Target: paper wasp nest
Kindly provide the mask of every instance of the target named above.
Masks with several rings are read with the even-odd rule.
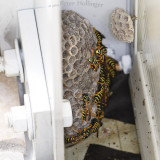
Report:
[[[122,9],[118,8],[114,10],[111,15],[111,28],[113,33],[117,38],[118,40],[130,43],[133,42],[134,38],[134,31],[133,22],[130,16],[131,15],[129,15]]]
[[[63,62],[63,99],[67,99],[71,102],[73,118],[73,128],[77,130],[80,130],[81,128],[86,126],[85,121],[82,125],[82,112],[80,109],[82,105],[82,101],[78,99],[83,98],[78,94],[88,93],[90,97],[94,95],[96,91],[97,87],[97,83],[94,79],[98,77],[99,71],[95,72],[90,68],[88,60],[91,55],[91,49],[96,47],[97,39],[92,26],[87,19],[84,18],[73,11],[62,10],[62,40]],[[71,128],[66,128],[65,130],[65,134],[69,135],[76,134]],[[92,111],[95,111],[96,107],[96,106],[92,105]]]

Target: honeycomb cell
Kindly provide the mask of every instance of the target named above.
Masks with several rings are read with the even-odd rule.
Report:
[[[66,42],[65,45],[66,50],[70,50],[69,49],[71,45],[70,46],[69,42]]]
[[[77,71],[75,70],[73,70],[70,75],[72,77],[76,75],[77,73]]]
[[[78,22],[76,23],[81,23],[83,19],[82,18],[78,16],[76,20]]]
[[[63,35],[64,39],[66,40],[69,36],[69,34],[67,33]]]
[[[69,59],[69,63],[72,64],[74,63],[76,59],[75,56],[71,56]]]
[[[70,42],[71,40],[72,45],[76,45],[76,43],[77,41],[75,36],[73,35],[69,37]]]
[[[72,96],[72,92],[70,91],[65,91],[63,97],[67,99],[67,97]]]
[[[80,59],[82,56],[83,51],[82,53],[80,49],[77,55],[75,55],[76,59]]]
[[[70,65],[66,66],[65,72],[66,71],[67,72],[71,72],[72,68],[71,65]]]
[[[128,22],[128,17],[126,16],[124,16],[124,21],[127,22]]]
[[[68,63],[67,62],[64,58],[63,61],[63,65],[64,67],[67,66]]]
[[[75,84],[76,83],[81,79],[80,76],[76,76],[74,79]]]
[[[81,29],[80,27],[79,32],[80,36],[83,37],[84,37],[85,33],[85,32],[82,27]]]
[[[87,26],[83,23],[81,23],[81,26],[84,31],[88,30],[87,29]]]
[[[68,78],[68,74],[63,74],[63,80],[69,79]]]
[[[79,41],[76,46],[78,47],[76,48],[81,48],[82,46],[82,45]]]
[[[69,57],[67,56],[70,56],[69,52],[66,50],[64,50],[63,53],[63,58],[65,59]]]
[[[75,23],[75,18],[72,14],[70,17],[69,15],[69,20],[71,23]]]
[[[77,54],[78,52],[78,48],[76,46],[72,46],[71,51],[71,53],[73,56]]]
[[[80,60],[76,60],[76,61],[73,66],[74,66],[74,70],[75,68],[77,71],[80,66]]]
[[[65,83],[65,84],[67,87],[71,87],[73,83],[71,79],[69,81],[68,79]]]

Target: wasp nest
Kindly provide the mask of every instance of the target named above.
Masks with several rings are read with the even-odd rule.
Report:
[[[118,8],[114,10],[111,15],[111,28],[113,33],[117,38],[118,40],[130,43],[133,42],[134,38],[134,31],[133,22],[130,16],[131,15],[129,15],[122,9]]]
[[[73,118],[73,128],[77,130],[80,130],[81,128],[86,126],[85,122],[84,121],[82,125],[82,111],[80,110],[82,105],[82,101],[79,99],[82,98],[80,94],[86,93],[89,94],[90,99],[95,94],[97,87],[97,83],[94,79],[98,77],[99,71],[95,72],[90,68],[88,60],[91,55],[91,49],[96,47],[97,39],[92,26],[89,22],[88,20],[83,17],[72,11],[63,10],[62,13],[62,40],[63,62],[63,99],[67,99],[71,102]],[[66,128],[65,130],[65,134],[70,135],[75,134],[75,132],[70,128]],[[96,106],[92,105],[92,109],[93,113],[96,110]]]

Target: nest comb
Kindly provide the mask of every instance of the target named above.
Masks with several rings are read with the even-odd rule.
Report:
[[[122,9],[118,8],[114,10],[111,15],[111,19],[110,23],[111,25],[111,29],[116,38],[121,41],[130,43],[133,42],[134,38],[134,30],[132,18]]]
[[[82,101],[78,99],[78,95],[85,93],[88,93],[90,97],[94,95],[97,89],[97,83],[94,78],[97,78],[99,74],[99,70],[95,71],[92,70],[89,65],[88,59],[90,58],[91,54],[91,49],[96,47],[97,41],[97,39],[92,26],[87,19],[86,19],[75,12],[73,11],[63,10],[62,13],[62,41],[63,63],[63,98],[69,100],[71,104],[73,116],[73,127],[74,129],[79,130],[84,127],[88,124],[83,123],[82,125],[82,115],[80,109],[82,105]],[[65,135],[72,135],[76,133],[72,130],[72,128],[65,128]],[[95,112],[96,108],[96,105],[92,105],[92,112]]]

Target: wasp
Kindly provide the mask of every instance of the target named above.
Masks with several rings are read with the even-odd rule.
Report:
[[[94,71],[98,71],[97,70],[99,66],[99,64],[97,60],[92,57],[91,56],[88,60],[90,64],[90,66]]]
[[[91,132],[92,124],[89,124],[89,126],[85,128],[82,129],[84,130],[78,131],[77,131],[72,128],[78,135],[79,139],[80,140],[88,138],[91,134]]]
[[[98,119],[102,119],[104,116],[104,104],[102,102],[98,102],[97,105],[96,117],[98,117]]]
[[[93,118],[91,122],[92,126],[91,131],[91,133],[96,133],[97,131],[97,136],[98,138],[98,133],[99,129],[102,125],[101,120],[100,122],[98,118]]]
[[[80,134],[76,135],[77,136],[73,135],[69,135],[71,136],[65,138],[65,142],[66,144],[70,143],[74,143],[74,144],[79,142],[82,138],[82,135]]]
[[[103,63],[104,61],[104,57],[106,53],[107,55],[107,50],[105,46],[103,45],[99,45],[101,46],[97,46],[97,48],[92,48],[95,49],[95,53],[97,57],[97,61],[99,61],[99,63]]]
[[[79,99],[83,101],[82,108],[81,106],[82,114],[82,124],[83,122],[83,121],[87,121],[87,119],[88,115],[90,120],[91,119],[91,115],[92,111],[91,110],[90,99],[88,95],[89,94],[84,93],[83,95],[82,93],[82,99]]]
[[[110,90],[109,89],[111,84],[110,73],[107,73],[106,80],[105,79],[106,89]]]
[[[97,44],[98,46],[102,44],[102,39],[106,37],[105,36],[97,30],[94,28],[93,29],[96,35],[98,43],[97,41]]]
[[[84,128],[81,135],[83,135],[83,139],[84,139],[88,138],[91,134],[91,131],[92,125],[91,123],[88,127]]]
[[[106,69],[107,67],[107,70],[110,74],[112,78],[114,78],[116,73],[115,72],[115,71],[112,67],[107,64]]]
[[[101,98],[102,99],[104,92],[104,85],[100,85],[98,89],[99,91],[93,96],[94,98],[94,103],[96,103],[100,102]]]
[[[111,66],[115,71],[115,67],[116,65],[113,59],[108,57],[107,58],[106,60],[110,67]]]
[[[100,73],[99,72],[100,81],[104,83],[105,81],[105,68],[103,64],[101,64]]]

